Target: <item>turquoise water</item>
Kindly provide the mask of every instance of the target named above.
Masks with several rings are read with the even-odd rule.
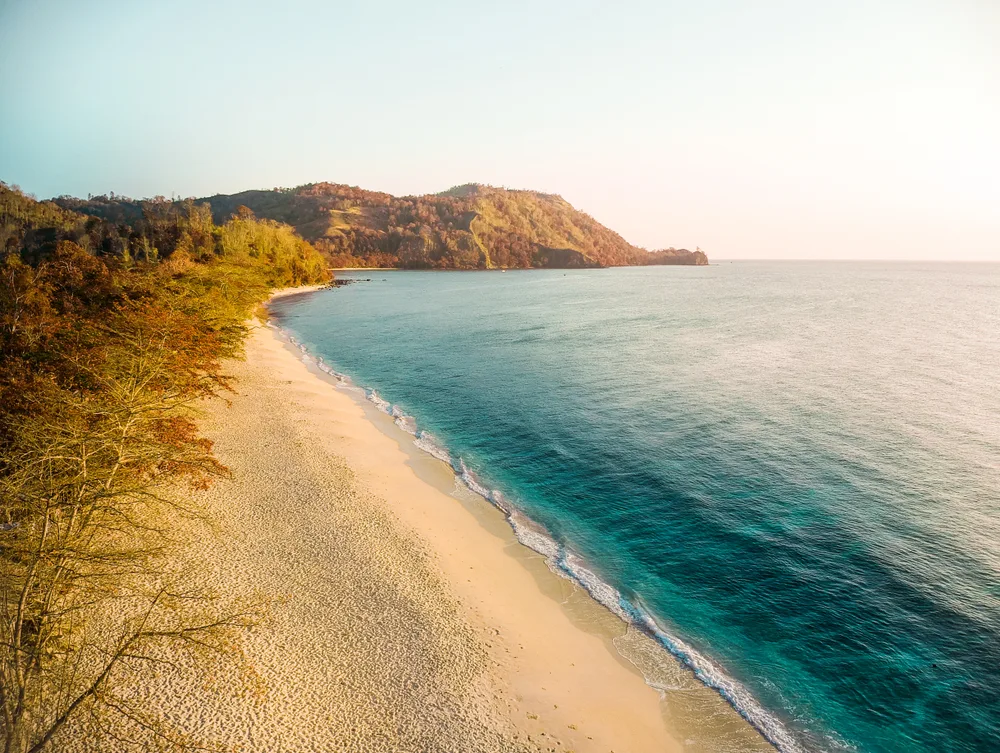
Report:
[[[783,751],[991,752],[1000,746],[1000,265],[931,265],[761,262],[666,268],[490,273],[372,272],[373,281],[322,292],[287,304],[281,322],[313,353],[363,387],[426,448],[448,458],[472,487],[512,510],[522,538],[619,614],[641,625],[715,687]]]

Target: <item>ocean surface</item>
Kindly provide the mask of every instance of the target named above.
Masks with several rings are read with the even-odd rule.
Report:
[[[373,271],[340,275],[373,279],[291,301],[280,322],[332,374],[346,375],[425,449],[450,462],[466,484],[509,512],[519,537],[617,613],[650,633],[785,752],[935,753],[1000,751],[1000,265],[758,262],[689,267],[463,273]]]

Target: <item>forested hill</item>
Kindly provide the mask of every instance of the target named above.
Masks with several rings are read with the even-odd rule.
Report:
[[[243,213],[216,226],[207,205],[153,200],[138,204],[105,202],[107,209],[133,212],[112,221],[40,201],[0,181],[0,712],[0,737],[9,753],[66,750],[59,737],[65,730],[85,731],[85,749],[105,750],[104,742],[88,745],[98,732],[135,750],[179,750],[197,747],[140,693],[141,667],[163,667],[167,658],[185,666],[205,666],[205,676],[217,676],[219,657],[239,666],[239,640],[252,621],[246,605],[229,602],[198,585],[179,564],[196,521],[209,521],[196,497],[182,494],[185,486],[201,489],[227,473],[199,431],[194,405],[231,387],[222,361],[240,353],[252,314],[274,288],[329,281],[326,261],[289,226]]]
[[[528,268],[532,267],[573,268],[660,264],[704,265],[708,262],[704,252],[670,248],[651,252],[633,245],[557,195],[528,191],[515,191],[474,184],[457,187],[443,193],[420,196],[398,197],[339,184],[317,183],[290,189],[258,190],[195,199],[195,203],[209,203],[216,222],[222,223],[245,206],[258,217],[287,223],[325,255],[333,267],[391,267],[441,269]],[[131,222],[141,215],[140,202],[97,196],[87,201],[63,198],[55,200],[60,206],[118,222]]]

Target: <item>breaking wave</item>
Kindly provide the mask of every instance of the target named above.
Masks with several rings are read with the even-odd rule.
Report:
[[[723,669],[685,642],[662,628],[646,610],[623,595],[620,591],[603,579],[581,558],[509,502],[499,490],[493,489],[468,467],[461,457],[452,455],[432,434],[419,428],[415,419],[370,388],[361,388],[365,398],[382,412],[392,417],[399,428],[413,437],[414,446],[452,467],[461,484],[503,512],[518,541],[545,558],[547,565],[555,574],[570,580],[586,591],[593,599],[628,624],[648,635],[685,666],[705,685],[719,693],[741,716],[782,753],[808,753],[779,719],[765,709],[743,685],[725,673]],[[353,384],[349,378],[310,353],[307,347],[288,332],[270,323],[300,352],[302,361],[316,366],[341,384]]]

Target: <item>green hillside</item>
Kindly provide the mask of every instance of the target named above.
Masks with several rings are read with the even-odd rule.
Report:
[[[204,399],[233,389],[224,360],[240,354],[252,314],[274,288],[328,281],[327,262],[289,226],[243,213],[216,226],[207,207],[184,201],[95,202],[84,215],[53,202],[42,202],[0,181],[0,609],[0,733],[8,753],[66,750],[62,735],[72,735],[87,750],[109,750],[108,744],[127,741],[126,751],[217,749],[212,743],[195,746],[187,734],[181,735],[141,691],[141,667],[203,667],[207,678],[220,669],[219,659],[240,674],[240,639],[255,619],[246,602],[226,599],[192,579],[183,555],[193,538],[212,531],[204,504],[184,490],[202,489],[228,473],[199,429],[197,408]],[[96,205],[113,214],[115,219],[98,218]]]
[[[216,223],[223,224],[246,207],[257,217],[291,225],[301,237],[315,246],[333,267],[398,267],[416,269],[576,268],[661,264],[703,265],[708,263],[704,252],[670,248],[651,252],[633,245],[557,195],[468,184],[438,194],[399,197],[340,184],[316,183],[291,189],[251,190],[229,195],[217,195],[175,203],[209,205]],[[63,197],[54,200],[58,206],[115,223],[133,224],[141,220],[148,203],[111,195],[79,199]]]
[[[301,235],[328,256],[334,266],[398,266],[408,268],[468,269],[549,267],[572,268],[654,264],[707,264],[704,252],[670,249],[653,252],[638,248],[558,196],[530,191],[515,191],[474,184],[459,186],[438,194],[398,197],[339,184],[317,183],[290,189],[262,190],[206,197],[218,222],[245,206],[259,216],[291,224]]]

